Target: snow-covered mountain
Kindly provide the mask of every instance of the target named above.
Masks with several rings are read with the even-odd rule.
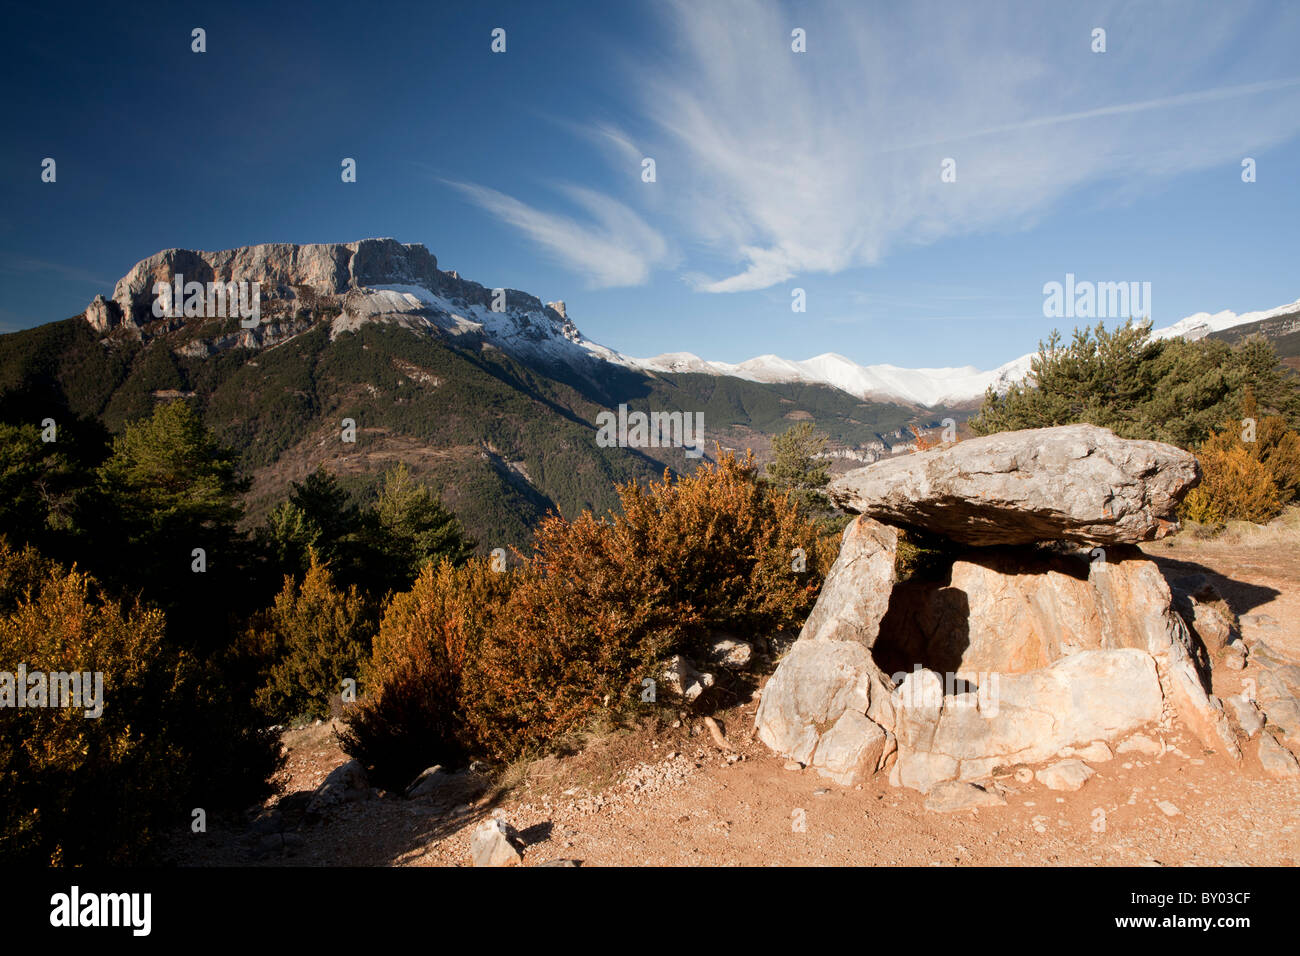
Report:
[[[1154,338],[1164,338],[1180,337],[1190,340],[1196,340],[1218,331],[1275,317],[1300,312],[1300,299],[1292,303],[1269,310],[1237,314],[1227,310],[1212,314],[1201,312],[1187,317],[1172,325],[1152,332]]]
[[[929,407],[959,404],[982,396],[989,384],[1001,388],[1023,377],[1029,371],[1029,355],[990,371],[983,371],[972,366],[961,367],[908,369],[886,364],[863,366],[837,353],[827,353],[802,361],[792,361],[773,355],[760,356],[738,364],[705,361],[689,353],[672,353],[647,359],[634,359],[636,366],[648,371],[667,372],[695,372],[733,376],[752,381],[776,383],[799,382],[828,385],[865,400],[896,401]]]
[[[733,376],[756,382],[805,382],[833,386],[865,400],[896,401],[927,407],[956,406],[980,400],[989,386],[999,391],[1023,379],[1030,370],[1031,352],[987,372],[973,367],[907,369],[887,364],[861,365],[839,354],[827,353],[799,362],[768,354],[736,364],[706,361],[688,352],[678,352],[629,361],[637,367],[653,372],[694,372]],[[1194,340],[1227,328],[1300,311],[1300,300],[1274,309],[1238,314],[1227,310],[1212,314],[1200,312],[1151,333],[1156,338],[1181,337]]]

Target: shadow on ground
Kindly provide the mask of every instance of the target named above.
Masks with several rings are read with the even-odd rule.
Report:
[[[1282,593],[1276,588],[1235,580],[1224,575],[1203,564],[1149,553],[1148,558],[1155,562],[1168,583],[1172,584],[1181,578],[1196,574],[1203,574],[1220,593],[1234,614],[1241,615],[1271,601]]]

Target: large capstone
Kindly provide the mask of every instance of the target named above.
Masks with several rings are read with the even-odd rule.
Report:
[[[1192,454],[1165,443],[1121,439],[1105,429],[1088,424],[994,434],[923,452],[888,459],[840,476],[829,485],[828,494],[840,508],[894,525],[925,530],[968,545],[1023,544],[1060,539],[1101,546],[1148,541],[1177,530],[1174,508],[1201,477],[1197,461]]]

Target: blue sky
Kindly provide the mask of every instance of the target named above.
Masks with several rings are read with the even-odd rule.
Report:
[[[7,134],[0,150],[0,331],[73,316],[139,260],[165,247],[215,249],[266,242],[327,242],[386,235],[427,245],[443,266],[483,283],[566,300],[570,316],[590,338],[635,356],[682,350],[729,362],[771,352],[798,360],[831,350],[863,363],[993,366],[1029,350],[1060,321],[1042,317],[1043,284],[1071,274],[1095,281],[1150,281],[1157,326],[1198,311],[1267,309],[1300,298],[1300,3],[765,3],[713,0],[698,3],[138,4],[128,14],[105,4],[11,9],[2,41]],[[357,183],[340,182],[342,158],[357,159]],[[207,30],[207,53],[191,53],[190,30]],[[40,182],[42,158],[57,160],[57,183]],[[792,288],[806,290],[807,312],[791,313]],[[506,29],[506,53],[490,52],[493,28]],[[1257,182],[1241,182],[1242,158],[1256,160]],[[940,182],[943,159],[956,160],[957,182]],[[1093,28],[1106,29],[1106,53],[1091,52]],[[657,182],[642,182],[642,158],[655,158]],[[793,28],[806,30],[807,53],[791,51]]]

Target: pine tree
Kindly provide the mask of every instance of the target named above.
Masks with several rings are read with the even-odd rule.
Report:
[[[829,462],[822,456],[828,436],[815,432],[813,422],[801,422],[791,427],[773,440],[774,460],[767,465],[764,480],[779,491],[789,491],[792,497],[805,513],[823,513],[830,510],[830,503],[823,490],[829,482]]]
[[[237,475],[232,453],[218,445],[188,403],[178,401],[157,405],[151,417],[131,424],[113,443],[113,453],[101,470],[102,481],[110,491],[115,505],[143,529],[174,532],[179,528],[233,526],[242,515],[235,497],[249,486]]]
[[[1237,415],[1248,387],[1291,427],[1300,424],[1300,394],[1293,377],[1284,376],[1269,343],[1256,340],[1235,348],[1220,340],[1150,340],[1150,322],[1128,323],[1111,333],[1102,325],[1076,330],[1071,344],[1064,346],[1057,331],[1041,344],[1025,382],[1014,384],[1001,396],[991,388],[978,415],[969,422],[975,435],[1086,422],[1110,429],[1122,437],[1160,440],[1191,449],[1202,443],[1224,421]]]
[[[318,530],[318,539],[326,558],[336,557],[335,550],[359,531],[361,524],[359,510],[335,477],[324,466],[320,466],[301,483],[292,482],[289,501],[301,512],[306,522]]]
[[[219,445],[187,402],[158,404],[151,416],[130,424],[114,441],[112,454],[99,470],[97,508],[87,510],[85,540],[97,545],[85,563],[125,593],[142,593],[165,610],[170,634],[187,645],[209,649],[227,644],[231,637],[227,614],[251,609],[252,591],[248,586],[252,554],[246,538],[236,527],[243,514],[238,497],[250,484],[237,473],[232,452]]]
[[[362,659],[368,655],[370,620],[362,597],[356,588],[337,588],[327,567],[311,552],[309,567],[300,585],[289,575],[267,616],[265,625],[274,660],[268,681],[259,692],[259,701],[272,713],[282,718],[328,716],[331,698],[339,693],[344,678],[359,679]]]
[[[466,537],[456,516],[439,502],[430,489],[413,478],[408,467],[403,462],[387,472],[384,476],[375,508],[376,517],[384,538],[384,549],[396,564],[402,579],[398,584],[403,588],[409,586],[425,563],[445,559],[458,566],[473,555],[474,543]]]

